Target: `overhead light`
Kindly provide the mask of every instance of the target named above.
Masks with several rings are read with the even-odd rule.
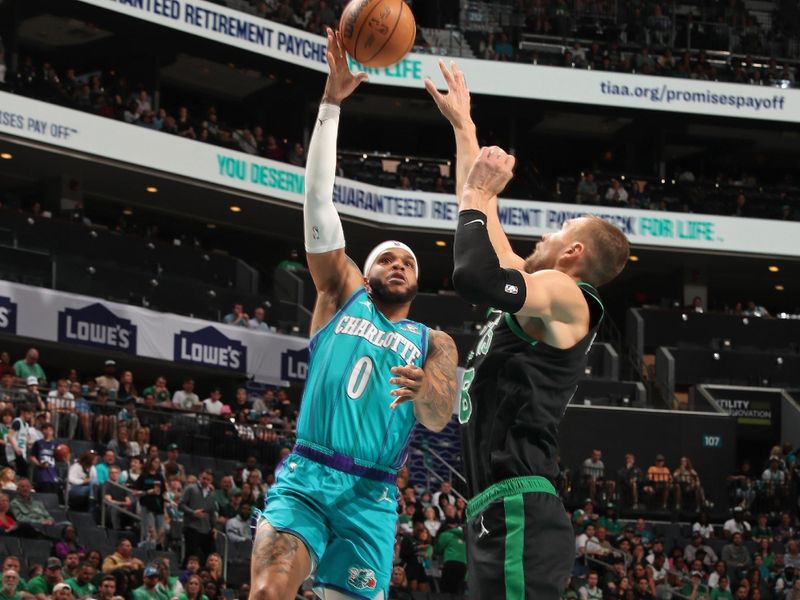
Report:
[[[154,186],[149,186],[145,188],[148,193],[156,193],[158,192],[158,188]]]
[[[777,291],[784,291],[784,285],[780,284],[776,284],[773,288]]]
[[[126,208],[122,210],[123,215],[129,216],[133,215],[133,210],[129,208]]]
[[[629,257],[629,261],[633,262],[637,262],[639,261],[639,257],[636,255],[630,255]]]
[[[440,247],[444,247],[446,246],[446,242],[443,240],[436,240],[435,243],[436,246]]]
[[[231,212],[238,213],[242,210],[240,206],[236,205],[230,205],[229,208]]]
[[[767,267],[769,271],[774,273],[779,272],[780,268],[776,265],[771,265]]]
[[[13,158],[13,156],[12,154],[7,152],[2,152],[4,153],[0,153],[0,158],[5,160],[9,160]]]
[[[207,223],[206,226],[209,229],[216,229],[216,224],[212,223]]]

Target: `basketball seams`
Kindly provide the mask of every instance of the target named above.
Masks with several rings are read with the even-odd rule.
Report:
[[[362,31],[365,27],[367,20],[374,10],[378,7],[382,5],[384,0],[378,0],[369,10],[363,17],[361,21],[361,25],[362,26],[358,27],[358,31],[356,34],[353,48],[354,54],[353,58],[359,62],[366,62],[358,58],[358,44]],[[358,25],[358,21],[357,19],[354,25]]]
[[[366,60],[370,61],[380,54],[389,42],[393,36],[396,30],[399,25],[403,15],[403,10],[406,8],[404,0],[398,0],[400,5],[397,15],[396,22],[387,36],[383,44],[377,49],[375,53]],[[378,3],[382,5],[382,2]]]

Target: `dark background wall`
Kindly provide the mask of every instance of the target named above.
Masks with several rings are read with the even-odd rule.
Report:
[[[727,499],[725,479],[736,468],[736,420],[728,416],[664,411],[620,409],[570,405],[561,426],[560,446],[563,464],[576,471],[594,448],[602,449],[606,471],[615,473],[622,466],[624,454],[631,451],[635,454],[637,463],[644,472],[653,464],[656,453],[664,454],[667,466],[672,470],[676,469],[680,457],[685,455],[690,458],[702,481],[708,497],[718,505]]]

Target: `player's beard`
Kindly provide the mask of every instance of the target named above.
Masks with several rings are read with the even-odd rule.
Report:
[[[379,279],[375,277],[369,277],[369,284],[371,291],[371,296],[375,299],[386,304],[404,304],[412,301],[418,292],[418,284],[410,285],[404,292],[397,292],[389,291],[386,285]]]

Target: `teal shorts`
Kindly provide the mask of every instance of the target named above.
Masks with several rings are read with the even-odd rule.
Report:
[[[397,520],[397,489],[390,474],[384,473],[383,480],[352,474],[298,454],[296,448],[286,459],[274,485],[269,490],[262,516],[277,530],[292,534],[303,541],[315,565],[314,588],[330,588],[354,598],[371,599],[382,590],[387,599],[392,566]]]

